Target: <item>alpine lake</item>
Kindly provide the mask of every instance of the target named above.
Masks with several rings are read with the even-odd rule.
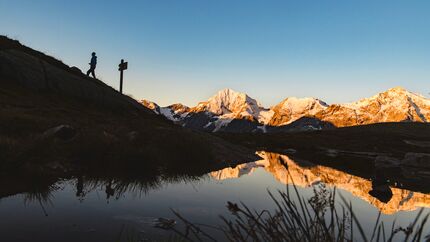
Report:
[[[215,227],[225,225],[220,216],[231,219],[233,214],[226,208],[227,202],[240,204],[242,202],[248,207],[257,211],[267,210],[272,211],[276,209],[276,204],[270,196],[269,191],[277,198],[280,192],[288,192],[295,198],[300,197],[307,201],[323,190],[325,195],[336,191],[335,203],[337,207],[352,205],[355,214],[366,234],[370,236],[379,213],[388,233],[393,222],[405,228],[412,222],[421,209],[424,215],[430,212],[430,192],[397,181],[387,180],[385,185],[387,192],[375,193],[375,187],[370,176],[328,166],[292,158],[287,155],[260,151],[261,160],[213,171],[201,176],[156,176],[141,180],[129,180],[114,178],[97,178],[84,175],[66,179],[61,179],[43,186],[35,185],[31,191],[24,191],[0,198],[0,240],[9,242],[21,241],[177,241],[181,237],[176,231],[185,231],[184,222],[176,216],[174,212],[201,228],[212,237],[220,241],[225,240],[224,234]],[[424,236],[430,229],[428,222],[424,229]],[[403,237],[399,236],[394,239],[400,241]]]

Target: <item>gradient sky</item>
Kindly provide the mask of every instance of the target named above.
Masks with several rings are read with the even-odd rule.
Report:
[[[122,57],[130,63],[125,75],[124,91],[137,99],[147,98],[163,105],[179,102],[192,106],[213,95],[217,90],[228,87],[246,93],[260,101],[265,106],[273,105],[288,96],[306,97],[311,96],[320,98],[329,103],[347,102],[367,97],[394,86],[402,86],[412,91],[428,96],[430,89],[430,1],[378,0],[361,1],[255,0],[144,0],[136,1],[0,0],[0,33],[19,40],[23,43],[62,60],[69,65],[87,70],[91,52],[96,51],[98,55],[98,66],[96,72],[101,79],[117,89],[119,76],[117,65]]]

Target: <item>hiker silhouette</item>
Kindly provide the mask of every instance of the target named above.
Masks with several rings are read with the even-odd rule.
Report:
[[[97,63],[97,57],[95,51],[94,53],[93,51],[91,60],[89,64],[90,65],[90,69],[87,72],[87,76],[91,75],[89,74],[91,73],[94,79],[95,78],[96,78],[95,74],[95,70]]]

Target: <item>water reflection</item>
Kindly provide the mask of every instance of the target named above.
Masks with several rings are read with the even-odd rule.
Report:
[[[274,205],[267,193],[267,187],[273,191],[284,189],[286,184],[296,184],[299,188],[300,194],[311,200],[313,194],[314,187],[339,187],[343,195],[347,195],[349,200],[366,201],[357,203],[359,214],[364,221],[373,223],[376,208],[384,213],[383,219],[388,223],[397,216],[404,216],[398,220],[409,223],[416,213],[417,207],[430,207],[430,194],[416,192],[377,182],[337,169],[305,161],[285,155],[267,152],[257,152],[261,159],[257,161],[215,171],[192,173],[154,170],[148,171],[134,170],[130,172],[112,170],[95,173],[82,173],[69,178],[47,178],[11,175],[10,177],[0,177],[0,213],[5,220],[0,220],[0,233],[8,241],[35,241],[19,237],[20,234],[29,235],[37,231],[36,241],[43,241],[47,238],[59,241],[106,241],[118,235],[120,228],[125,224],[131,223],[135,231],[145,231],[144,238],[163,238],[165,231],[160,232],[152,226],[154,220],[161,217],[170,218],[174,217],[170,209],[178,210],[187,218],[196,222],[213,225],[219,223],[218,215],[226,215],[226,201],[244,202],[254,209],[273,209]],[[402,214],[398,211],[413,211]],[[53,232],[52,227],[58,228]],[[387,196],[380,196],[385,192]]]
[[[425,194],[404,189],[383,185],[376,186],[371,180],[352,175],[342,171],[325,166],[317,165],[307,161],[295,161],[284,155],[274,153],[264,152],[257,152],[262,159],[258,161],[239,165],[231,169],[231,167],[216,171],[210,173],[211,177],[220,180],[236,178],[246,174],[250,174],[260,167],[274,176],[276,180],[284,184],[294,184],[301,187],[310,187],[318,183],[322,183],[348,191],[357,197],[371,204],[385,214],[393,214],[399,211],[412,211],[422,207],[430,207],[430,194]],[[385,186],[388,191],[384,192],[390,194],[389,198],[378,196],[378,189],[382,190],[381,187]]]
[[[161,189],[165,184],[185,182],[186,183],[191,183],[200,179],[201,176],[190,175],[180,174],[182,175],[170,176],[156,176],[149,179],[130,178],[126,179],[122,178],[102,177],[78,176],[74,181],[74,185],[76,192],[76,196],[81,202],[85,199],[86,195],[100,190],[104,192],[106,201],[113,200],[119,200],[126,194],[131,195],[134,197],[140,197],[144,196],[150,192]]]
[[[298,159],[293,160],[289,156],[276,153],[262,151],[256,153],[262,158],[260,160],[210,172],[209,176],[216,180],[236,179],[246,175],[250,175],[258,169],[263,169],[270,174],[279,182],[286,185],[293,184],[304,188],[308,188],[320,183],[345,190],[372,205],[385,214],[392,214],[402,211],[413,211],[421,207],[430,207],[430,194],[427,194],[393,186],[377,180],[364,178],[344,171]],[[163,185],[183,182],[187,184],[192,184],[202,178],[202,174],[151,174],[145,174],[127,176],[123,174],[116,176],[109,172],[109,176],[91,175],[79,175],[67,182],[73,184],[75,196],[82,202],[88,194],[97,190],[103,190],[106,201],[121,199],[124,194],[130,194],[134,197],[140,197],[150,192],[161,189]],[[54,193],[62,188],[58,184],[59,179],[40,180],[39,178],[32,177],[28,179],[16,177],[12,179],[5,179],[9,182],[2,182],[0,198],[22,193],[24,204],[38,203],[46,215],[45,207],[52,204]]]

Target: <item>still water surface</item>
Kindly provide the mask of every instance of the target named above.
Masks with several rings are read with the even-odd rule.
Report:
[[[41,195],[24,193],[0,199],[0,229],[1,241],[118,241],[118,236],[130,235],[148,239],[157,239],[169,238],[173,233],[154,227],[153,220],[160,217],[175,218],[170,209],[176,210],[190,221],[213,225],[222,224],[219,215],[229,216],[225,205],[227,201],[238,202],[243,201],[250,207],[257,209],[274,209],[275,205],[268,195],[267,191],[284,191],[294,181],[303,197],[310,198],[313,194],[313,188],[337,189],[337,193],[351,201],[354,209],[365,230],[370,234],[379,211],[381,211],[383,221],[390,225],[395,218],[399,225],[408,225],[416,216],[420,208],[424,207],[426,213],[430,212],[430,194],[409,191],[404,189],[391,187],[393,195],[389,201],[383,202],[370,195],[371,181],[339,170],[323,166],[299,163],[283,155],[262,152],[262,160],[216,171],[196,179],[186,179],[141,186],[134,184],[122,185],[115,181],[97,181],[84,178],[60,181],[53,186],[50,192]],[[218,232],[209,230],[216,238],[222,238]],[[428,224],[425,231],[430,231]]]

